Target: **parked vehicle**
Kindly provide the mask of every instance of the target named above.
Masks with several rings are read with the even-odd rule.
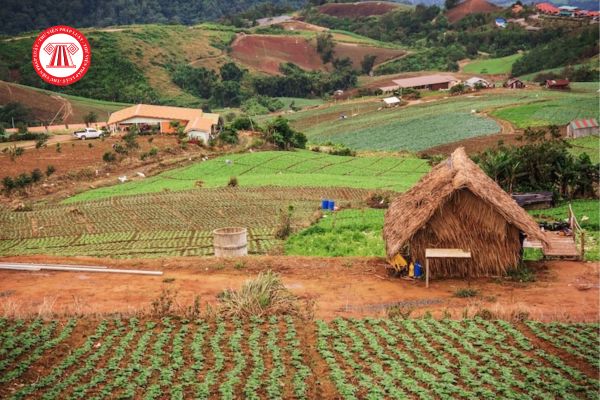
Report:
[[[99,138],[103,136],[103,132],[93,128],[83,128],[85,129],[78,130],[73,133],[74,136],[79,139],[84,140],[94,138]]]

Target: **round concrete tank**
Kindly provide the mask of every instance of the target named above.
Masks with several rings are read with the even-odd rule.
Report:
[[[217,257],[234,257],[245,256],[248,254],[247,235],[247,229],[240,227],[227,227],[214,230],[213,233],[213,239],[214,255]]]

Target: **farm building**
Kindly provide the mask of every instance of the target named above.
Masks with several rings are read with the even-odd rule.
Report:
[[[558,15],[560,11],[557,7],[550,3],[540,3],[536,4],[536,8],[540,13],[554,15]]]
[[[179,123],[190,138],[203,140],[205,144],[218,132],[220,121],[219,114],[206,113],[199,109],[139,104],[115,112],[111,114],[107,123],[112,131],[117,131],[122,130],[133,124],[143,129],[155,127],[160,133],[176,133],[175,123]]]
[[[423,89],[433,90],[448,89],[454,83],[458,81],[454,76],[448,75],[443,75],[438,74],[434,75],[431,75],[415,77],[412,78],[396,79],[392,81],[400,88],[404,88]]]
[[[588,119],[577,119],[570,122],[567,126],[567,137],[573,138],[577,138],[592,135],[596,135],[600,133],[599,125],[597,120],[593,118]]]
[[[546,80],[545,85],[546,89],[561,90],[566,90],[570,89],[569,84],[570,86],[570,83],[568,79],[554,79],[552,80]]]
[[[504,274],[520,262],[523,241],[525,236],[529,239],[547,242],[544,234],[529,214],[524,210],[468,157],[463,148],[458,148],[450,157],[436,166],[411,189],[393,200],[385,216],[383,233],[387,255],[391,258],[398,254],[408,255],[414,261],[424,264],[426,249],[461,249],[472,254],[470,259],[441,258],[431,260],[431,275],[441,277],[491,276]]]
[[[526,87],[524,86],[526,86],[524,82],[517,78],[511,78],[505,82],[503,86],[506,88],[515,89],[521,89]]]
[[[478,77],[472,77],[465,81],[465,85],[468,87],[473,88],[479,87],[488,88],[493,87],[492,83],[482,78]]]
[[[394,96],[390,97],[388,97],[383,99],[383,101],[386,107],[394,107],[400,105],[401,101],[398,97]]]

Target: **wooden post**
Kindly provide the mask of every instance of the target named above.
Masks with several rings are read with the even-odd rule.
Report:
[[[584,232],[582,229],[580,238],[581,244],[581,260],[584,261],[585,249],[585,230]]]
[[[425,259],[426,269],[426,288],[430,287],[429,286],[429,258],[427,258]]]

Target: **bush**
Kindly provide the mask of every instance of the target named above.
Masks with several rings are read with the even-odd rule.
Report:
[[[237,177],[230,177],[230,178],[227,185],[229,187],[237,187],[239,183]]]
[[[237,117],[230,125],[232,129],[239,130],[251,130],[255,129],[256,125],[256,123],[248,116],[246,115],[242,115],[244,116]]]
[[[221,306],[221,310],[224,315],[230,317],[246,318],[251,316],[260,317],[267,315],[288,314],[294,314],[298,312],[296,301],[296,297],[287,290],[278,275],[270,271],[260,273],[256,279],[245,282],[242,286],[239,291],[229,290],[224,291],[220,296]]]
[[[292,228],[291,223],[292,220],[293,206],[289,205],[287,211],[280,210],[280,221],[275,233],[275,238],[283,240],[289,237],[292,232]]]
[[[469,288],[461,288],[454,292],[455,297],[463,298],[467,298],[474,297],[478,294],[477,290]]]
[[[46,169],[46,176],[49,177],[56,171],[55,167],[52,165],[48,165]]]
[[[108,151],[104,153],[102,158],[104,162],[112,162],[116,161],[116,155],[115,153],[111,151]]]
[[[33,170],[31,174],[31,179],[33,183],[35,183],[41,181],[44,175],[43,174],[41,170],[36,168],[36,169]]]
[[[16,187],[15,181],[14,181],[12,177],[7,176],[2,179],[3,190],[6,194],[10,194]]]
[[[223,143],[230,144],[237,144],[239,140],[237,130],[230,128],[224,128],[221,132],[219,136],[219,140]]]

